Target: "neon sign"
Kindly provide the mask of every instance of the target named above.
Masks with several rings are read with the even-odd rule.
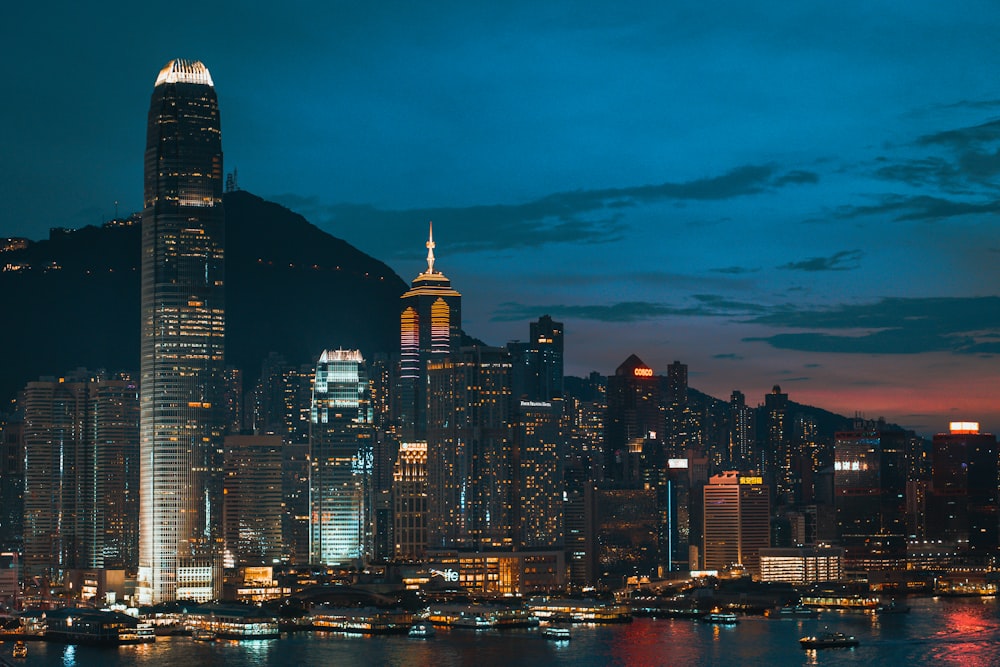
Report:
[[[634,376],[639,377],[653,377],[653,369],[649,368],[638,367],[633,370]]]

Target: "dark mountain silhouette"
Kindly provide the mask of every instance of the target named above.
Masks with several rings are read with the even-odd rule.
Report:
[[[243,369],[246,389],[257,376],[261,362],[271,350],[282,354],[292,363],[311,363],[324,348],[357,348],[368,358],[375,353],[391,353],[398,349],[399,297],[408,287],[388,266],[314,226],[292,211],[241,190],[225,194],[226,226],[226,364]],[[72,230],[53,230],[48,240],[31,242],[26,247],[0,253],[0,292],[5,316],[0,331],[0,343],[7,352],[0,368],[0,398],[11,397],[29,381],[44,375],[58,376],[78,367],[139,372],[140,225],[135,217],[129,222]]]

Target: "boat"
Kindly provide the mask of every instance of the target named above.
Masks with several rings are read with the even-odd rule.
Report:
[[[724,612],[718,609],[714,609],[709,613],[702,616],[701,620],[708,623],[728,625],[733,625],[739,622],[735,613],[731,612]]]
[[[804,649],[843,648],[851,648],[859,646],[859,642],[854,636],[845,634],[841,632],[832,632],[826,631],[816,635],[808,636],[800,638],[800,646]]]
[[[15,642],[12,651],[12,658],[27,658],[27,647],[24,641],[19,640]]]
[[[765,614],[768,618],[787,619],[814,618],[818,618],[819,612],[815,609],[800,604],[798,605],[786,605],[777,609],[769,609]]]
[[[568,625],[561,623],[557,623],[546,626],[542,629],[543,636],[549,639],[560,641],[565,641],[571,639],[571,631]]]
[[[192,630],[192,639],[196,641],[213,641],[217,639],[217,634],[210,630],[202,628],[196,628]]]
[[[875,609],[876,614],[896,614],[909,613],[910,609],[908,605],[897,603],[896,599],[889,602],[880,604]]]
[[[435,636],[436,632],[433,624],[427,620],[423,620],[415,623],[411,626],[408,632],[408,637],[421,638],[430,638]]]

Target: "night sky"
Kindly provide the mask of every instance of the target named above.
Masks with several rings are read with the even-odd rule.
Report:
[[[494,345],[528,337],[528,321],[546,313],[565,323],[567,374],[610,373],[633,352],[659,372],[676,359],[689,365],[691,386],[723,398],[740,388],[753,406],[777,383],[796,401],[869,418],[884,417],[925,434],[946,430],[948,420],[976,420],[995,433],[1000,423],[1000,2],[737,2],[506,2],[490,8],[471,3],[269,2],[75,3],[18,3],[5,9],[0,35],[5,74],[0,115],[0,235],[45,238],[49,227],[93,224],[140,209],[146,113],[156,74],[171,58],[201,59],[213,74],[221,108],[226,172],[237,168],[240,187],[289,207],[330,233],[389,263],[407,282],[423,269],[427,223],[433,219],[438,267],[463,294],[464,329]]]

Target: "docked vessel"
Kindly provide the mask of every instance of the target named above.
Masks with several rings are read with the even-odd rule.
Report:
[[[832,632],[826,631],[817,635],[808,636],[800,638],[800,646],[805,649],[840,648],[851,648],[859,646],[858,640],[852,635],[847,635],[841,632]]]

